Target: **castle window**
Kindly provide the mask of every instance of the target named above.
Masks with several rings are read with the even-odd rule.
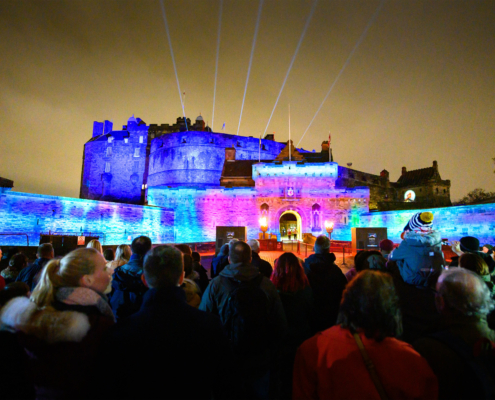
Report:
[[[124,138],[124,143],[126,143],[126,145],[129,141],[129,139],[128,138]]]
[[[112,147],[108,146],[106,149],[106,156],[108,157],[112,155]]]
[[[134,155],[134,157],[138,157],[140,156],[139,152],[140,154],[140,150],[139,148],[135,148]]]
[[[108,143],[112,143],[114,139],[114,137],[113,136],[109,136],[108,139]]]
[[[143,136],[140,136],[139,139],[139,143],[142,144],[143,142]]]
[[[110,162],[106,162],[105,165],[105,173],[110,173]]]

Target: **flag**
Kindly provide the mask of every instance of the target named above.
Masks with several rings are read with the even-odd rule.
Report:
[[[223,131],[225,129],[225,125],[226,125],[224,121],[222,128]]]

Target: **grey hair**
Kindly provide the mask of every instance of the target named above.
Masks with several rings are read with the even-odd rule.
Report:
[[[438,293],[442,296],[445,302],[453,309],[466,316],[475,316],[482,317],[487,315],[495,308],[495,304],[491,296],[490,290],[483,280],[478,275],[471,271],[461,268],[453,268],[443,272],[438,279],[437,288]]]
[[[260,249],[260,244],[258,240],[254,239],[250,239],[247,243],[254,252],[258,253]]]
[[[327,236],[323,235],[319,235],[316,240],[314,246],[314,252],[317,254],[329,253],[331,243],[329,238]]]

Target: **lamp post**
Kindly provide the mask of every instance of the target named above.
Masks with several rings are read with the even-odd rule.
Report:
[[[325,228],[328,234],[330,240],[331,242],[331,235],[333,231],[334,225],[334,223],[330,221],[325,221]]]
[[[266,217],[261,217],[259,220],[260,228],[263,234],[263,239],[266,239],[265,235],[267,230],[268,230],[268,222]]]

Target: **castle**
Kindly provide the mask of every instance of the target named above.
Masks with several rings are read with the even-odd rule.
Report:
[[[300,240],[304,232],[316,235],[325,232],[324,223],[328,221],[334,224],[337,236],[348,237],[349,226],[358,224],[361,215],[371,210],[390,210],[450,206],[450,181],[441,179],[436,161],[432,167],[409,172],[404,168],[398,182],[390,182],[388,172],[384,170],[378,176],[341,166],[334,162],[330,141],[324,141],[320,152],[296,149],[291,142],[283,143],[275,141],[274,134],[263,139],[211,132],[200,115],[192,125],[190,119],[178,118],[176,124],[148,125],[142,120],[132,116],[121,130],[114,130],[111,121],[94,122],[93,136],[84,147],[80,197],[86,199],[161,207],[174,212],[174,242],[199,242],[215,240],[215,226],[247,226],[249,237],[257,237],[259,232],[259,218],[263,216],[267,218],[269,232],[282,239],[288,228],[295,229]]]

